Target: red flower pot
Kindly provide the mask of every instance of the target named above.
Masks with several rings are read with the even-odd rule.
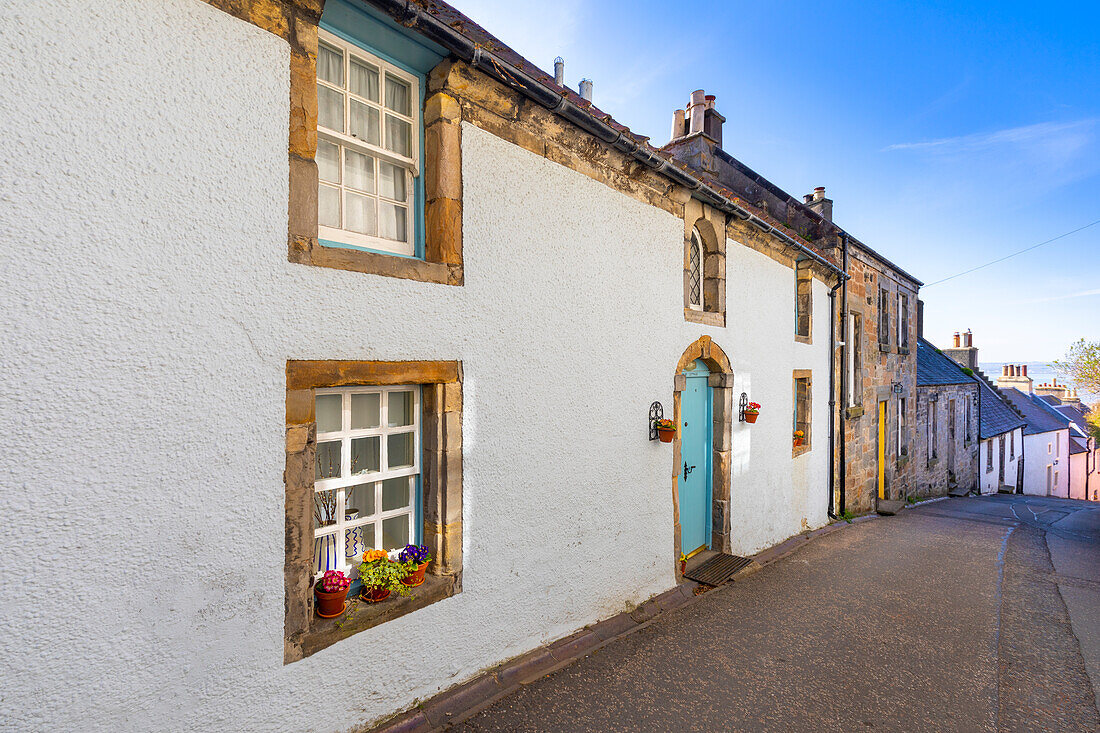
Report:
[[[675,429],[657,429],[658,435],[661,442],[669,443],[673,441],[676,433]]]
[[[745,412],[745,422],[750,423],[755,423],[759,415],[759,412]]]
[[[376,603],[384,600],[388,598],[391,592],[390,588],[382,588],[375,586],[364,588],[360,595],[362,600],[372,603]]]
[[[416,570],[401,580],[402,584],[412,587],[419,586],[425,582],[425,572],[429,562],[425,562],[417,566]]]
[[[801,446],[803,443],[803,438],[799,437],[796,438],[795,437],[793,443],[795,447]]]
[[[345,600],[348,592],[347,588],[337,592],[329,593],[322,590],[319,583],[315,588],[315,610],[318,616],[325,618],[333,618],[342,614],[346,607]]]

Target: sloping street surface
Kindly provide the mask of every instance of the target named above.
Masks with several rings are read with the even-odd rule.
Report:
[[[821,731],[825,730],[1100,731],[1097,707],[1100,667],[1100,509],[1083,502],[1023,496],[996,496],[936,501],[826,535],[751,576],[722,587],[504,699],[459,726],[465,731]]]

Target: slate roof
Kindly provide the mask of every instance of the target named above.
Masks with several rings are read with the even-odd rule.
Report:
[[[1086,421],[1085,411],[1074,405],[1064,404],[1054,405],[1054,409],[1071,421],[1083,426]]]
[[[1017,428],[1026,427],[1026,422],[1005,398],[996,387],[995,388],[979,369],[975,374],[975,379],[979,386],[979,437],[983,440],[1009,432]]]
[[[1072,435],[1071,434],[1069,442],[1070,449],[1069,451],[1071,455],[1083,453],[1087,453],[1088,451],[1086,440]]]
[[[917,367],[917,386],[929,386],[963,384],[968,384],[973,381],[972,377],[963,372],[961,367],[954,361],[937,350],[935,346],[923,338],[918,338]]]
[[[535,100],[534,92],[505,68],[501,68],[493,57],[557,94],[588,117],[605,125],[622,140],[629,140],[632,156],[648,164],[660,161],[667,165],[662,174],[683,185],[685,180],[710,188],[718,198],[746,212],[771,228],[775,235],[805,249],[822,263],[838,272],[843,271],[822,252],[822,242],[814,243],[772,215],[739,198],[735,192],[708,178],[704,172],[684,165],[669,152],[651,144],[648,137],[636,133],[569,87],[556,85],[553,75],[534,64],[453,6],[441,0],[369,0],[370,4],[390,16],[398,23],[417,32],[447,48],[449,44],[415,18],[418,10],[462,36],[465,42],[461,53],[453,47],[448,49],[467,61],[479,59],[483,51],[489,51],[491,64],[505,84]],[[920,281],[909,275],[861,242],[861,246],[919,285]],[[797,197],[790,197],[795,205],[802,206]],[[623,150],[616,141],[613,146]]]
[[[1069,420],[1055,410],[1044,401],[1033,395],[1027,394],[1015,388],[1009,388],[1000,391],[1009,401],[1024,417],[1027,423],[1023,431],[1025,435],[1029,435],[1065,429],[1069,428]]]
[[[1052,395],[1036,395],[1037,398],[1045,402],[1050,405],[1055,406],[1061,404],[1060,400]]]

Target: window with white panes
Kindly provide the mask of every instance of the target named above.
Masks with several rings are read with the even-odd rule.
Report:
[[[317,60],[318,126],[318,226],[320,238],[409,256],[414,255],[413,180],[419,173],[419,79],[332,34],[321,31]]]
[[[315,572],[320,574],[329,569],[348,570],[367,549],[377,548],[391,550],[416,540],[416,483],[420,470],[420,390],[418,386],[317,389],[315,400],[315,415],[317,432],[314,495]]]

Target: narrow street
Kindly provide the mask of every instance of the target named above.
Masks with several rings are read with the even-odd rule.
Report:
[[[1083,502],[1023,496],[995,496],[933,502],[823,536],[753,575],[723,587],[496,703],[458,728],[468,731],[820,731],[825,730],[1100,731],[1100,509]]]

